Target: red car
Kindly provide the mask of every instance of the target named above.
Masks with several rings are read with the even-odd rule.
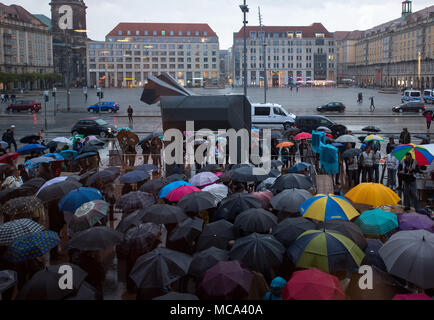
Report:
[[[9,105],[6,110],[9,112],[11,111],[13,112],[18,111],[18,112],[22,111],[35,112],[39,112],[40,109],[41,111],[41,104],[36,102],[37,101],[23,100],[18,100],[14,103]]]

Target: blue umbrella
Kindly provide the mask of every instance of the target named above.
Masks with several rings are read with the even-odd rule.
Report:
[[[144,171],[134,171],[130,172],[121,176],[119,181],[122,183],[134,183],[143,181],[149,178],[150,176]]]
[[[66,160],[71,160],[75,159],[75,158],[78,154],[78,152],[74,150],[64,150],[60,152],[60,155]]]
[[[161,189],[159,194],[158,197],[160,198],[164,198],[173,190],[179,187],[184,186],[191,186],[193,185],[189,183],[184,181],[176,181],[171,183],[170,183],[165,186]]]
[[[60,211],[75,212],[79,207],[85,203],[95,200],[102,200],[103,196],[100,191],[94,188],[81,187],[81,188],[74,190],[70,192],[60,200],[58,206]]]
[[[40,153],[46,149],[46,146],[44,146],[40,144],[29,144],[27,145],[22,147],[17,150],[17,154],[18,153],[21,155],[27,155],[32,153],[33,152]]]
[[[303,162],[299,162],[301,163],[298,163],[290,169],[289,173],[297,173],[306,169],[310,167],[312,165],[309,163]]]
[[[49,163],[55,160],[52,158],[47,157],[43,156],[45,157],[40,157],[31,159],[25,162],[25,166],[27,167],[31,167],[42,163]]]
[[[90,157],[95,156],[98,154],[94,152],[89,152],[87,153],[81,154],[74,159],[77,160],[86,158]]]
[[[47,153],[49,154],[45,154],[44,157],[51,157],[55,159],[56,160],[64,160],[64,157],[58,153]]]

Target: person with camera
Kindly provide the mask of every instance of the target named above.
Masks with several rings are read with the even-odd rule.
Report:
[[[412,157],[411,153],[407,153],[405,157],[401,162],[398,169],[402,177],[402,180],[404,192],[404,204],[407,208],[413,206],[417,210],[419,209],[419,205],[418,201],[416,179],[416,173],[420,173],[420,170],[416,160]]]

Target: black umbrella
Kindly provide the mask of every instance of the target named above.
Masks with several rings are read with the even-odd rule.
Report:
[[[362,130],[362,131],[369,132],[381,132],[381,129],[377,128],[379,127],[373,126],[366,126],[368,127],[364,127]]]
[[[170,234],[168,239],[170,242],[189,246],[190,248],[193,246],[193,242],[198,238],[201,233],[203,229],[204,220],[196,217],[194,218],[189,218],[180,223],[177,227],[172,230]]]
[[[278,178],[271,177],[273,178],[268,178],[260,183],[256,188],[256,192],[265,191],[269,191],[276,180]]]
[[[90,145],[86,144],[80,151],[80,155],[75,158],[76,159],[80,157],[82,155],[89,153],[94,153],[96,154],[99,150],[103,148],[103,146]]]
[[[5,291],[14,286],[17,282],[17,272],[12,270],[4,270],[0,271],[0,295]]]
[[[214,218],[215,220],[224,219],[233,222],[238,214],[248,209],[253,208],[262,208],[262,204],[260,200],[249,194],[236,193],[222,200]]]
[[[17,300],[61,300],[72,294],[77,292],[87,276],[86,272],[76,265],[68,263],[65,263],[60,265],[55,265],[49,266],[42,270],[34,274],[32,278],[28,281],[25,284],[19,293]],[[59,272],[65,266],[72,271],[72,289],[64,288],[60,287],[59,283],[61,283],[60,279],[65,271]]]
[[[364,250],[368,244],[359,226],[352,222],[340,220],[332,220],[334,221],[329,221],[325,223],[319,223],[316,228],[320,230],[325,229],[332,231],[336,231],[351,239],[354,243],[358,245],[360,249]]]
[[[118,178],[120,174],[120,170],[118,173],[115,169],[109,170],[110,169],[105,169],[94,174],[89,178],[86,184],[87,186],[91,186],[92,185],[99,180],[100,181],[104,184],[112,182]]]
[[[298,212],[298,208],[302,203],[308,199],[312,198],[313,195],[308,191],[304,189],[288,189],[284,190],[276,195],[270,200],[270,204],[272,205],[273,209],[286,212],[293,213]]]
[[[295,218],[289,218],[285,219],[278,224],[273,230],[273,236],[279,241],[286,247],[288,247],[303,233],[308,230],[312,230],[316,229],[316,225],[311,221],[307,219],[300,217]]]
[[[361,143],[364,143],[364,139],[365,140],[367,136],[359,136],[358,138]]]
[[[127,232],[130,228],[139,226],[139,225],[143,223],[142,218],[143,220],[144,211],[142,210],[137,210],[123,218],[118,225],[116,229],[116,231],[122,232],[123,233]]]
[[[379,239],[366,239],[367,243],[367,246],[364,251],[365,251],[365,257],[362,262],[362,265],[367,265],[374,266],[378,267],[381,271],[387,272],[387,269],[385,264],[379,253],[380,248],[384,245],[383,244]]]
[[[190,266],[189,273],[197,278],[199,278],[209,269],[221,261],[225,261],[229,260],[229,252],[215,247],[211,247],[207,249],[193,254],[193,258]]]
[[[273,131],[271,134],[271,139],[283,139],[283,137],[282,133],[277,131]]]
[[[208,209],[215,207],[215,197],[211,193],[204,191],[197,191],[186,195],[181,198],[177,205],[182,208],[183,208],[185,212],[201,212]]]
[[[196,251],[200,251],[212,247],[216,247],[225,250],[228,248],[228,242],[235,239],[235,229],[232,223],[225,220],[221,220],[206,225],[203,229],[202,233],[199,237],[196,246]]]
[[[165,179],[167,183],[169,183],[177,181],[186,181],[187,178],[186,177],[184,174],[174,174],[170,176]]]
[[[58,143],[54,141],[50,141],[46,146],[48,149],[55,148],[57,148]]]
[[[118,199],[116,203],[116,207],[124,211],[124,212],[128,212],[149,207],[155,203],[155,198],[151,194],[139,191],[135,191],[124,195],[119,199]]]
[[[271,160],[271,167],[274,168],[278,168],[279,166],[283,166],[283,162],[279,160]]]
[[[189,217],[184,213],[182,208],[165,204],[157,204],[150,206],[145,209],[139,211],[143,212],[142,222],[152,222],[158,224],[177,224],[183,221]]]
[[[139,143],[140,145],[146,141],[151,140],[153,139],[164,135],[163,133],[153,132],[155,133],[152,133],[139,140]]]
[[[160,189],[164,187],[167,183],[165,179],[154,179],[145,183],[140,187],[139,191],[151,193],[155,193],[160,191]]]
[[[21,144],[22,143],[28,144],[35,143],[32,141],[37,140],[35,141],[40,141],[40,137],[36,135],[28,135],[30,136],[26,136],[20,139]]]
[[[85,146],[92,146],[103,147],[105,146],[105,142],[104,142],[100,140],[97,139],[93,140],[86,142]]]
[[[198,171],[201,172],[213,172],[218,170],[222,168],[219,165],[215,164],[207,164],[207,165],[203,167]]]
[[[234,226],[237,232],[241,236],[245,236],[254,233],[269,234],[273,227],[277,226],[277,217],[272,213],[268,211],[261,208],[253,208],[245,211],[238,215],[235,220]]]
[[[231,260],[239,260],[248,268],[265,274],[269,272],[271,268],[278,266],[282,263],[285,250],[284,246],[272,235],[265,235],[256,233],[252,233],[251,235],[236,240],[234,245],[231,250],[229,255]]]
[[[109,167],[103,170],[105,171],[109,171],[117,174],[120,175],[121,171],[121,168],[116,166],[113,166]]]
[[[134,281],[138,288],[160,288],[165,287],[187,274],[192,258],[191,256],[172,250],[165,248],[157,248],[152,251],[138,258],[130,274],[130,278]]]
[[[304,175],[300,174],[293,173],[289,174],[286,174],[281,176],[277,178],[272,188],[273,193],[276,194],[286,189],[303,189],[307,190],[313,187],[313,183],[312,182],[309,178]]]
[[[263,181],[268,178],[276,175],[270,172],[266,172],[260,168],[250,167],[245,166],[247,167],[242,167],[230,170],[230,176],[233,181],[242,182],[259,182]],[[258,171],[257,173],[254,171]]]
[[[123,240],[123,234],[119,232],[104,226],[98,226],[77,233],[73,235],[72,239],[69,240],[65,247],[66,250],[74,249],[78,249],[84,251],[95,251],[104,250],[114,246],[119,243]]]
[[[81,285],[76,294],[72,295],[65,299],[66,300],[90,301],[94,300],[98,300],[98,294],[95,288],[87,282],[85,280]]]
[[[25,182],[21,187],[26,188],[30,188],[34,190],[35,190],[35,192],[41,188],[44,183],[45,185],[46,180],[42,178],[34,178]]]
[[[238,163],[240,164],[235,164],[231,165],[228,169],[225,170],[227,171],[231,171],[241,168],[249,167],[252,168],[253,166],[253,165],[245,163]]]
[[[185,301],[190,300],[198,300],[200,299],[196,296],[192,294],[175,292],[172,291],[165,295],[154,298],[151,300],[162,300],[177,301],[181,300]]]
[[[140,256],[154,249],[162,242],[162,238],[167,236],[167,232],[164,225],[159,225],[152,223],[143,223],[139,225],[131,228],[125,233],[124,238],[121,243],[117,245],[116,250],[118,258],[122,259],[128,259],[135,256],[135,257]]]
[[[131,171],[121,176],[119,180],[122,183],[128,183],[128,184],[140,182],[144,181],[150,178],[149,174],[143,171]]]
[[[155,171],[158,171],[158,167],[152,164],[146,164],[142,165],[134,167],[134,171],[143,171],[147,173]]]
[[[347,150],[342,153],[342,158],[345,159],[351,159],[355,157],[358,157],[362,152],[362,150],[360,149],[356,149],[352,148]]]
[[[94,156],[98,155],[97,154],[96,152],[85,152],[87,153],[82,153],[73,160],[78,160],[88,158]]]
[[[76,180],[71,178],[66,179],[66,180],[49,185],[40,190],[37,196],[42,202],[47,202],[60,199],[66,195],[71,191],[82,187],[82,184]]]

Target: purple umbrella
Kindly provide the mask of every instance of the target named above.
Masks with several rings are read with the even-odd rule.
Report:
[[[201,298],[205,300],[240,300],[246,298],[249,293],[253,276],[251,272],[240,265],[240,261],[223,261],[219,262],[213,267],[206,272],[200,285],[198,288],[198,293]]]
[[[434,233],[434,221],[431,220],[428,216],[416,213],[407,213],[398,217],[399,223],[399,229],[402,230],[426,230]]]

